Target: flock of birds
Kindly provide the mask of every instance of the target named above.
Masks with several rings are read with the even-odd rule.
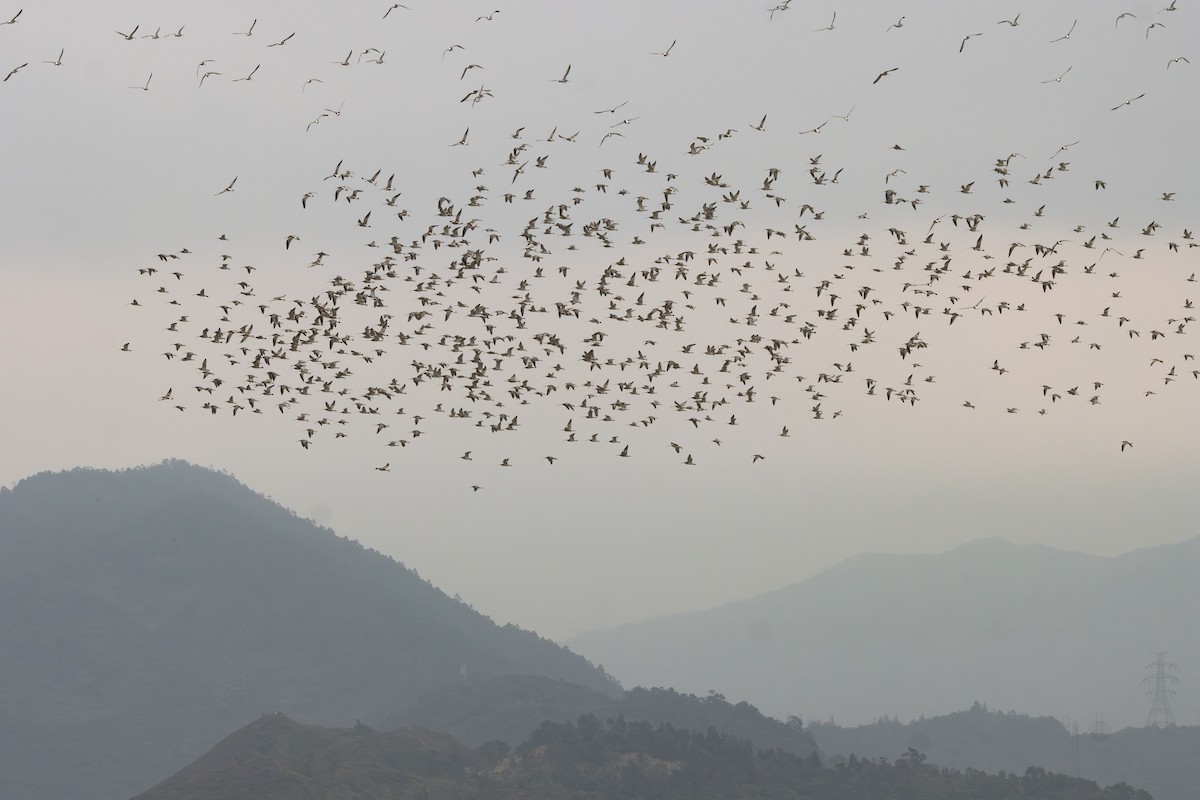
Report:
[[[458,457],[475,461],[488,437],[516,437],[530,428],[557,432],[550,453],[498,456],[501,468],[536,460],[552,465],[578,447],[622,459],[657,451],[690,466],[742,436],[753,438],[746,460],[759,463],[772,452],[761,437],[800,438],[804,426],[870,412],[871,403],[914,407],[954,380],[938,370],[940,357],[974,362],[973,395],[951,398],[964,414],[1078,414],[1103,403],[1114,379],[1147,398],[1199,385],[1200,369],[1189,343],[1197,241],[1191,228],[1168,229],[1152,218],[1075,219],[1058,202],[1069,191],[1106,192],[1107,180],[1071,170],[1072,141],[1051,153],[996,153],[964,182],[949,187],[916,182],[903,167],[882,176],[853,219],[830,216],[848,163],[831,163],[815,150],[736,182],[719,165],[721,151],[766,131],[772,114],[697,136],[668,153],[618,151],[611,140],[635,141],[641,113],[631,113],[626,101],[593,110],[577,131],[514,129],[502,139],[473,137],[470,125],[446,147],[459,149],[474,186],[459,195],[409,199],[403,164],[360,163],[349,157],[312,174],[307,191],[281,200],[297,211],[298,227],[277,244],[276,266],[238,256],[232,237],[212,235],[213,246],[157,253],[137,269],[146,289],[129,303],[140,314],[153,304],[170,322],[149,334],[149,347],[177,378],[160,399],[185,413],[273,416],[294,422],[294,447],[313,452],[350,436],[371,437],[387,450],[373,467],[382,473],[449,429],[481,441]],[[460,74],[463,107],[497,103],[493,90],[462,45],[450,44],[440,55]],[[314,215],[360,238],[365,255],[328,251],[304,225]],[[209,58],[195,67],[198,89],[218,80],[253,81],[262,64],[233,76]],[[1114,25],[1144,25],[1148,42],[1178,9],[1175,1],[1150,16],[1121,13]],[[594,173],[572,170],[569,147],[589,145],[610,161]],[[808,144],[851,122],[854,106],[797,134]],[[1149,310],[1129,300],[1144,281],[1162,286],[1170,304]],[[371,48],[348,52],[336,65],[386,64],[386,50]],[[1143,368],[1112,377],[1103,368],[1114,350],[1136,359]],[[115,32],[126,40],[185,36],[135,25]],[[573,85],[572,63],[547,68],[546,82]],[[211,188],[220,203],[240,188],[234,177]],[[381,21],[416,12],[397,2],[380,8]],[[1046,383],[1041,363],[1054,356],[1063,380]],[[1164,54],[1165,71],[1189,68],[1186,55]],[[774,24],[793,8],[786,0],[763,11]],[[306,130],[343,114],[340,107],[323,109]],[[644,57],[672,58],[678,38]],[[894,79],[903,64],[880,71],[870,85]],[[1072,39],[1074,25],[1046,37],[1048,44]],[[266,47],[287,47],[296,34],[281,32]],[[1115,115],[1146,96],[1143,92],[1110,107]],[[1069,66],[1041,83],[1060,84],[1073,76]],[[995,24],[1009,28],[1029,24],[1018,14]],[[1134,443],[1117,432],[1112,448],[1124,452]],[[962,36],[957,49],[966,52],[982,31]],[[485,26],[504,13],[496,9],[473,20]],[[903,15],[886,29],[889,37],[909,24]],[[1154,202],[1183,201],[1168,187]],[[255,19],[238,36],[259,37]],[[837,12],[818,33],[837,29]],[[26,22],[19,10],[5,25]],[[150,74],[137,90],[153,91]]]

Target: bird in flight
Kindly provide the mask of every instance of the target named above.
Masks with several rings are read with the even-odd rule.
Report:
[[[884,71],[878,74],[876,78],[872,81],[872,85],[876,84],[884,77],[899,69],[899,67],[895,67]]]
[[[978,37],[983,35],[981,31],[980,33],[969,34],[963,37],[960,43],[960,47],[958,52],[961,53],[964,51],[965,45],[970,38]]]
[[[62,66],[62,59],[66,49],[60,49],[60,53],[56,60],[52,61],[44,61],[42,62],[56,66]]]
[[[1073,22],[1070,28],[1066,34],[1058,38],[1050,41],[1054,43],[1065,40],[1069,40],[1076,26],[1078,20],[1076,18]]]
[[[549,79],[553,82],[564,83],[564,84],[568,82],[568,77],[571,69],[571,65],[569,63],[566,69],[561,78],[555,79]]]
[[[12,77],[20,70],[29,65],[27,62],[14,68],[9,71],[2,82],[6,82]]]
[[[1057,83],[1061,82],[1064,77],[1071,71],[1072,67],[1070,65],[1065,71],[1058,76],[1058,77],[1042,81],[1041,82],[1042,84],[1053,83]]]
[[[1131,104],[1137,100],[1142,98],[1145,96],[1145,92],[1135,97],[1125,101],[1121,103],[1116,106],[1112,107],[1111,111],[1115,111],[1123,107]]]
[[[0,25],[10,25],[15,24],[23,12],[23,9],[20,9],[12,18],[4,22],[0,22]]]
[[[628,100],[627,100],[611,108],[601,110],[593,112],[595,114],[614,113],[628,103]]]
[[[141,90],[148,91],[149,84],[153,76],[151,72],[148,78],[144,85],[138,86],[132,86],[128,88]]]
[[[124,38],[128,41],[132,41],[140,26],[141,25],[136,25],[132,31],[127,34],[116,30],[116,33]]]
[[[234,35],[241,35],[249,37],[252,36],[253,32],[257,22],[257,19],[254,19],[246,32],[235,32]]]
[[[675,45],[677,40],[673,40],[671,44],[665,51],[661,52],[651,52],[650,54],[663,56],[664,57],[669,56],[672,50]]]
[[[234,82],[245,81],[250,81],[258,70],[261,65],[257,65],[245,78],[234,79]]]
[[[234,186],[238,178],[236,177],[223,189],[214,196],[218,196],[225,193],[234,191]]]
[[[383,16],[385,20],[391,12],[396,9],[401,8],[408,10],[412,10],[409,7],[399,3],[393,3],[387,10]]]

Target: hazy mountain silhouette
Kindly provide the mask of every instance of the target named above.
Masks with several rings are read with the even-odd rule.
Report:
[[[817,750],[813,737],[798,725],[791,725],[766,716],[746,702],[731,703],[718,694],[701,697],[661,688],[634,688],[618,697],[561,681],[538,676],[501,676],[480,681],[457,682],[430,694],[408,708],[383,720],[383,727],[418,726],[447,732],[466,745],[475,746],[498,739],[514,746],[523,742],[544,722],[566,723],[588,714],[604,720],[622,717],[630,722],[668,723],[678,728],[700,731],[714,730],[751,741],[757,749],[776,749],[806,757]]]
[[[1077,774],[1103,785],[1124,782],[1148,791],[1157,800],[1193,800],[1200,785],[1200,727],[1184,726],[1129,728],[1113,733],[1079,733],[1077,737],[1055,718],[994,712],[979,704],[966,711],[915,720],[907,724],[885,718],[863,726],[842,727],[835,724],[811,722],[806,729],[815,736],[824,755],[896,760],[912,747],[924,753],[933,764],[963,769],[970,767],[989,772],[1023,772],[1031,765],[1066,774]]]
[[[267,715],[228,736],[203,757],[133,800],[305,800],[475,798],[491,800],[569,800],[580,797],[595,800],[722,800],[735,797],[768,797],[783,800],[843,800],[850,797],[915,800],[1150,800],[1150,795],[1121,784],[1103,790],[1096,784],[1035,768],[1020,774],[990,776],[977,770],[960,771],[935,767],[913,749],[889,764],[854,758],[835,768],[822,765],[815,755],[803,756],[772,750],[756,752],[747,741],[712,730],[696,732],[663,725],[581,717],[574,723],[543,723],[525,743],[514,749],[497,742],[470,751],[446,735],[415,727],[380,734],[363,725],[343,730],[300,724],[280,714]]]
[[[133,800],[197,800],[201,798],[260,798],[274,800],[315,800],[319,798],[373,798],[377,800],[442,796],[476,759],[472,752],[448,735],[417,728],[380,733],[360,724],[352,728],[330,728],[298,723],[283,714],[268,714],[227,736],[201,758]]]
[[[713,689],[750,701],[770,714],[866,723],[884,715],[944,714],[975,703],[1092,721],[1098,712],[1119,725],[1144,723],[1150,704],[1142,683],[1152,651],[1171,651],[1170,661],[1181,665],[1175,707],[1196,714],[1200,695],[1200,538],[1106,558],[995,539],[981,540],[938,555],[861,555],[793,586],[708,611],[655,619],[578,637],[571,647],[604,664],[627,684],[669,684],[681,691],[701,693]]]
[[[275,709],[329,725],[370,721],[459,678],[463,666],[471,676],[535,673],[619,694],[614,682],[579,656],[516,626],[501,626],[446,595],[403,565],[307,521],[222,474],[176,461],[122,472],[81,469],[27,478],[0,497],[0,797],[125,799],[193,760],[232,729]]]

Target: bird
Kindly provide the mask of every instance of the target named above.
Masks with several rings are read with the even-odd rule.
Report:
[[[151,80],[153,76],[151,72],[146,81],[143,85],[139,86],[132,86],[128,88],[140,90],[147,91]]]
[[[569,63],[561,78],[555,79],[549,79],[553,82],[563,83],[564,84],[568,82],[568,76],[571,70],[571,66]]]
[[[469,127],[467,127],[462,136],[458,141],[449,146],[463,146],[467,144],[467,140],[469,133]]]
[[[0,22],[0,25],[9,25],[16,24],[19,18],[23,14],[23,9],[20,9],[15,15],[8,20],[4,22]]]
[[[127,34],[116,30],[116,33],[124,38],[128,41],[132,41],[140,26],[139,24],[133,28],[133,30]]]
[[[997,22],[997,24],[1006,24],[1011,27],[1015,27],[1019,25],[1020,12],[1014,18],[1010,20],[1004,19]]]
[[[669,55],[675,45],[677,40],[673,40],[671,44],[665,51],[661,52],[652,52],[651,55],[657,55],[665,57]]]
[[[390,13],[394,10],[402,8],[406,10],[412,10],[409,7],[399,3],[394,3],[386,10],[384,16],[383,14],[383,19],[386,19]]]
[[[1167,68],[1168,69],[1174,64],[1180,62],[1190,64],[1190,62],[1187,58],[1183,56],[1179,56],[1171,59],[1168,61]]]
[[[56,66],[62,66],[63,62],[62,63],[63,54],[65,53],[65,49],[60,49],[60,53],[55,61],[43,61],[42,63],[50,64]]]
[[[1059,83],[1071,70],[1073,66],[1069,66],[1065,71],[1055,78],[1047,80],[1041,81],[1042,84],[1052,83]]]
[[[223,189],[214,196],[218,196],[225,193],[234,191],[234,186],[239,177],[235,176],[235,178]]]
[[[1146,93],[1142,93],[1111,108],[1111,110],[1114,111],[1131,104],[1137,100],[1143,98]]]
[[[900,67],[896,67],[884,71],[878,74],[876,78],[872,82],[872,84],[876,84],[884,77],[898,70]]]
[[[898,21],[888,26],[885,32],[889,31],[894,28],[898,29],[903,27],[904,21],[906,18],[905,16],[901,16]]]
[[[11,69],[6,75],[2,82],[6,82],[12,77],[19,71],[24,68],[28,66],[28,62],[24,63]]]
[[[983,34],[981,31],[980,33],[970,34],[964,36],[960,43],[959,51],[957,52],[962,53],[968,40],[975,37],[982,36]]]
[[[832,17],[831,22],[826,26],[822,28],[816,29],[816,32],[829,31],[833,31],[836,20],[837,13],[835,9]]]
[[[767,116],[765,113],[757,125],[750,125],[751,129],[761,132],[765,130],[765,123]]]
[[[1073,22],[1066,34],[1051,41],[1051,43],[1054,43],[1065,40],[1069,40],[1077,24],[1077,19],[1073,21]]]
[[[234,35],[242,35],[248,37],[252,36],[255,27],[257,23],[257,19],[254,19],[248,29],[244,32],[235,32]]]
[[[1120,445],[1120,452],[1124,452],[1127,447],[1132,447],[1133,443],[1127,440],[1123,440]]]
[[[612,114],[624,106],[630,101],[626,100],[610,108],[604,109],[598,111],[592,112],[595,114],[601,114],[608,113]]]
[[[254,76],[259,69],[261,65],[257,65],[246,77],[242,78],[234,79],[233,83],[234,82],[245,81],[250,81]]]
[[[292,32],[281,40],[277,42],[268,45],[268,47],[276,47],[285,45],[287,42],[295,36],[295,32]]]

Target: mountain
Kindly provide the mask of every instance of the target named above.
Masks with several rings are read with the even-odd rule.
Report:
[[[903,723],[886,718],[867,725],[844,727],[829,723],[811,722],[806,726],[826,756],[896,759],[913,747],[928,756],[929,763],[961,769],[970,767],[989,772],[1004,771],[1020,773],[1032,765],[1063,773],[1077,774],[1104,785],[1123,782],[1148,790],[1156,800],[1192,800],[1200,783],[1200,727],[1182,726],[1127,728],[1115,733],[1082,733],[1076,736],[1056,719],[990,711],[977,703],[970,710]]]
[[[509,625],[502,627],[443,593],[400,563],[303,519],[223,474],[178,461],[120,472],[86,469],[34,476],[0,492],[0,794],[37,800],[63,797],[126,798],[196,758],[220,736],[267,711],[280,710],[326,724],[353,724],[405,706],[461,675],[532,674],[567,680],[601,692],[620,692],[614,681],[582,658],[532,633]]]
[[[465,768],[478,761],[471,751],[447,735],[417,728],[378,733],[361,723],[353,728],[328,728],[299,723],[280,713],[267,714],[218,742],[206,755],[133,800],[186,800],[238,798],[272,800],[314,800],[318,798],[369,798],[381,800],[443,796],[465,775]]]
[[[633,688],[619,697],[539,676],[501,676],[480,681],[457,682],[430,694],[401,713],[383,719],[384,727],[420,726],[449,733],[460,741],[473,746],[498,739],[513,745],[522,743],[545,721],[565,724],[588,714],[603,720],[621,718],[631,722],[647,722],[654,725],[669,724],[681,729],[714,730],[751,741],[757,749],[777,749],[804,757],[817,751],[813,737],[800,726],[767,717],[747,702],[731,703],[716,693],[703,698],[662,688]]]
[[[798,584],[712,610],[655,619],[576,638],[571,647],[604,665],[627,684],[670,685],[681,691],[701,693],[713,689],[750,701],[770,715],[866,722],[886,714],[909,718],[953,712],[979,701],[993,707],[1016,708],[1092,721],[1098,713],[1121,724],[1141,724],[1151,707],[1142,682],[1155,651],[1170,651],[1169,660],[1195,675],[1200,662],[1200,540],[1196,539],[1108,558],[992,539],[977,541],[938,555],[862,554]],[[1173,684],[1177,709],[1200,708],[1200,679]]]
[[[355,797],[374,800],[562,800],[585,797],[595,800],[715,800],[734,797],[768,797],[783,800],[1008,800],[1150,800],[1150,795],[1121,784],[1101,790],[1097,784],[1034,768],[1022,774],[990,776],[974,769],[963,772],[931,766],[914,749],[891,763],[848,758],[839,768],[824,767],[815,756],[803,757],[774,750],[755,752],[749,742],[714,731],[697,733],[669,726],[582,717],[575,723],[543,723],[526,742],[513,751],[498,742],[470,751],[448,736],[417,727],[380,734],[361,724],[352,729],[332,729],[300,724],[278,713],[264,717],[227,737],[202,758],[133,800],[348,800]]]

